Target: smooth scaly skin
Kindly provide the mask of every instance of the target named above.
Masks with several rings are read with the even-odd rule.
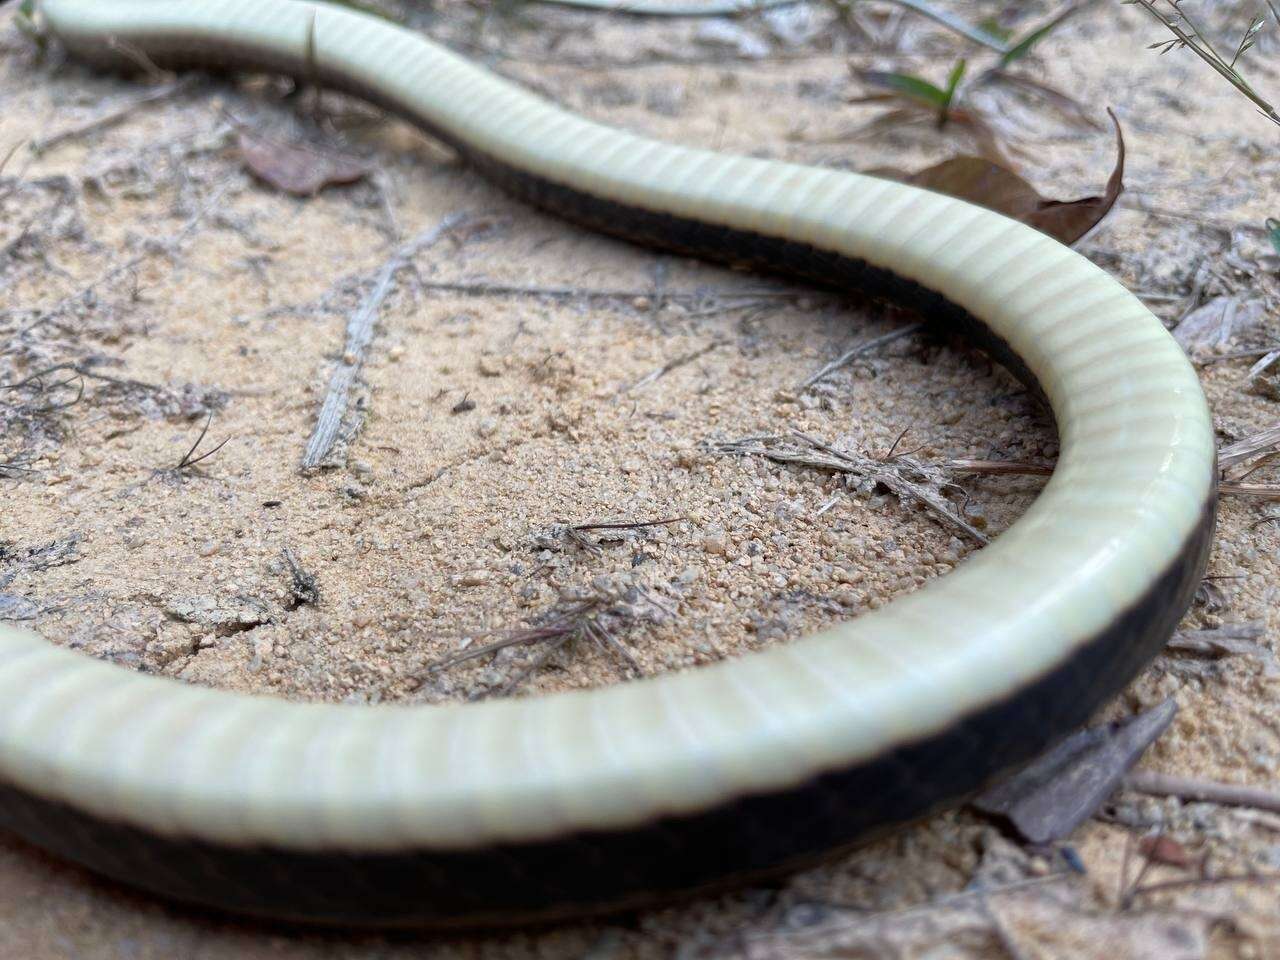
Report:
[[[446,139],[506,189],[574,220],[647,243],[890,296],[974,337],[1047,396],[1058,422],[1062,452],[1053,478],[1028,512],[994,543],[949,575],[886,607],[797,642],[716,666],[595,691],[446,707],[307,705],[204,689],[121,670],[49,645],[31,633],[0,627],[0,822],[55,852],[161,894],[236,910],[316,922],[397,925],[513,922],[606,910],[725,886],[816,859],[960,798],[1070,730],[1130,679],[1167,639],[1202,571],[1212,528],[1216,473],[1210,419],[1193,370],[1160,324],[1122,287],[1079,255],[1025,226],[955,200],[859,175],[665,145],[585,121],[501,80],[417,35],[345,10],[286,0],[44,0],[48,26],[76,55],[117,63],[122,46],[164,64],[199,62],[296,72],[366,96]]]

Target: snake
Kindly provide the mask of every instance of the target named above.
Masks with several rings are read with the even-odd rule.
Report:
[[[454,704],[301,702],[203,687],[134,671],[51,644],[34,632],[0,624],[0,827],[65,860],[171,900],[282,921],[348,927],[474,927],[536,923],[646,907],[765,881],[831,858],[961,802],[1059,742],[1111,701],[1157,653],[1193,600],[1213,535],[1218,474],[1211,414],[1191,364],[1158,319],[1116,279],[1072,249],[1024,224],[956,198],[861,174],[665,143],[591,121],[509,81],[411,30],[340,6],[289,0],[43,0],[45,26],[73,56],[104,67],[199,66],[284,73],[362,98],[435,136],[503,191],[581,226],[636,243],[899,304],[947,334],[962,334],[1044,398],[1056,424],[1061,452],[1041,494],[990,544],[908,594],[815,633],[722,662],[594,689]]]

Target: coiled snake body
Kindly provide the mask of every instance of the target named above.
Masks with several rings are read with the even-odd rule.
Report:
[[[413,33],[343,8],[286,0],[43,0],[49,28],[76,55],[114,65],[124,49],[166,66],[197,63],[284,71],[364,96],[449,142],[487,176],[527,201],[588,226],[650,245],[890,297],[969,335],[1047,397],[1058,423],[1062,455],[1044,493],[1006,533],[951,574],[890,605],[797,642],[719,665],[595,691],[438,708],[301,704],[193,687],[130,672],[51,646],[32,633],[0,626],[0,824],[62,856],[163,895],[248,913],[331,924],[470,925],[544,919],[656,902],[801,866],[963,797],[1080,724],[1152,658],[1179,619],[1203,570],[1213,523],[1216,472],[1210,418],[1194,372],[1166,331],[1132,295],[1082,257],[1037,231],[960,201],[866,176],[667,145],[596,124],[549,104]]]

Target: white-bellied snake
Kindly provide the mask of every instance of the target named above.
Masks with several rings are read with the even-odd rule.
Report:
[[[468,925],[530,921],[641,905],[748,881],[817,860],[960,799],[1080,725],[1150,661],[1184,612],[1204,567],[1213,526],[1216,477],[1211,419],[1193,369],[1161,324],[1114,279],[1062,244],[1022,224],[958,200],[869,176],[669,145],[589,121],[529,93],[413,32],[341,7],[283,0],[43,0],[50,31],[77,56],[112,66],[142,57],[162,66],[200,65],[286,72],[364,97],[443,139],[504,190],[583,225],[649,245],[899,301],[942,329],[962,331],[1048,399],[1060,433],[1061,457],[1042,495],[995,543],[913,594],[821,633],[714,666],[583,692],[452,706],[367,706],[294,703],[209,689],[128,671],[51,645],[30,632],[0,626],[0,824],[62,856],[159,894],[235,911],[329,924]]]

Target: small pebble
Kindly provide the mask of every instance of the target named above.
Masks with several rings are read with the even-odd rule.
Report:
[[[727,545],[725,539],[720,536],[708,536],[703,538],[702,545],[705,552],[717,555],[724,555],[727,551]]]

